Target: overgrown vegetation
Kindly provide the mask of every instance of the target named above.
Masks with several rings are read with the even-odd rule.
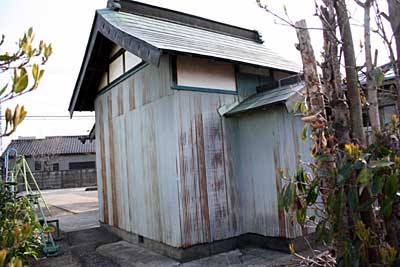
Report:
[[[400,50],[397,49],[397,60],[393,47],[393,40],[399,42],[400,26],[398,11],[389,10],[389,16],[380,11],[377,0],[354,1],[364,8],[364,41],[366,63],[361,67],[356,65],[352,32],[348,8],[345,0],[322,0],[316,2],[315,13],[321,20],[324,43],[322,55],[323,61],[319,63],[315,58],[309,35],[307,26],[304,20],[295,23],[274,13],[259,1],[259,5],[267,11],[295,28],[299,41],[298,48],[302,57],[306,94],[304,102],[295,106],[300,109],[306,126],[303,131],[304,138],[309,133],[312,141],[311,154],[315,158],[313,162],[302,163],[294,177],[288,177],[281,173],[286,182],[281,194],[281,205],[303,229],[309,227],[315,229],[318,239],[328,247],[331,257],[309,261],[309,266],[400,266],[400,200],[399,196],[400,172],[400,134],[399,113],[393,116],[391,123],[382,129],[377,106],[377,89],[383,77],[376,63],[372,62],[370,42],[370,8],[374,6],[377,33],[389,49],[389,60],[394,71],[394,85],[400,92],[399,79],[399,64]],[[366,140],[362,115],[363,109],[367,111],[374,133],[372,145]],[[366,91],[361,90],[358,73],[366,65]],[[382,18],[388,19],[392,28],[392,36],[389,29],[385,27]],[[389,6],[398,5],[398,0],[388,0]],[[399,94],[397,98],[397,112],[400,110]],[[295,248],[291,246],[293,253]]]
[[[297,221],[303,227],[311,227],[315,229],[319,240],[331,246],[339,266],[367,266],[371,263],[367,260],[370,253],[375,253],[374,258],[376,264],[380,266],[390,266],[396,260],[397,252],[395,244],[398,244],[399,229],[398,220],[400,213],[397,192],[399,188],[400,162],[400,155],[399,144],[400,137],[398,116],[394,116],[392,122],[379,136],[376,143],[365,149],[356,144],[350,143],[345,145],[343,149],[337,149],[335,161],[337,167],[331,173],[319,167],[320,162],[332,161],[331,157],[321,155],[315,162],[319,163],[303,163],[293,178],[283,177],[288,182],[282,192],[282,205],[286,211],[294,213]],[[368,228],[365,221],[369,219],[368,212],[372,212],[377,225]],[[328,178],[335,183],[333,187],[324,187],[323,181]],[[364,191],[368,191],[370,197],[366,199]]]
[[[40,232],[43,230],[36,217],[33,207],[30,206],[28,199],[24,196],[19,196],[15,193],[11,193],[10,185],[0,181],[0,266],[15,267],[23,266],[23,263],[28,259],[37,256],[41,245]]]

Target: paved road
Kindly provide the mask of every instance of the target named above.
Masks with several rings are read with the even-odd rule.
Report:
[[[43,258],[36,262],[30,264],[30,266],[41,267],[58,267],[62,266],[69,267],[87,266],[106,267],[133,267],[137,266],[170,267],[176,266],[183,267],[230,266],[240,267],[245,266],[287,266],[288,261],[292,260],[291,256],[287,254],[269,250],[257,248],[248,248],[238,249],[185,263],[181,263],[162,255],[156,253],[138,245],[129,243],[100,227],[98,221],[98,206],[97,191],[85,191],[85,188],[47,190],[42,192],[50,208],[49,218],[57,218],[60,222],[60,227],[64,234],[64,238],[56,243],[60,246],[60,252],[59,256],[51,258]]]
[[[60,223],[60,227],[62,231],[67,232],[75,231],[93,228],[99,226],[98,217],[99,219],[98,208],[98,198],[97,191],[85,191],[86,188],[71,188],[67,189],[45,190],[42,192],[46,202],[50,208],[50,212],[46,212],[49,219],[58,219]]]

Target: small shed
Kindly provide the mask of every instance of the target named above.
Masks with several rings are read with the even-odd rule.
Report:
[[[68,111],[95,111],[96,117],[95,135],[101,224],[129,241],[142,243],[178,259],[184,260],[230,249],[247,242],[258,243],[270,248],[287,249],[287,245],[302,234],[278,206],[278,192],[283,185],[277,171],[281,168],[294,174],[298,160],[298,154],[308,155],[309,146],[299,141],[303,122],[292,114],[290,107],[303,87],[302,83],[287,84],[300,70],[299,66],[268,49],[257,32],[186,14],[133,1],[122,0],[96,12],[87,48]]]

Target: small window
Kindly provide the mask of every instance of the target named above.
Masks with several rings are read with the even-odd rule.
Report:
[[[59,163],[54,163],[53,166],[52,170],[53,168],[53,171],[59,171]]]
[[[41,169],[41,162],[39,161],[35,161],[35,171],[40,171]]]
[[[69,163],[69,168],[70,170],[79,169],[94,169],[95,167],[95,163],[94,161],[91,161],[87,162],[73,162]]]

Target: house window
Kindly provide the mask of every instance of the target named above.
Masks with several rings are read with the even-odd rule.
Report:
[[[35,161],[35,171],[40,171],[41,169],[41,162],[39,161]]]
[[[93,161],[90,161],[86,162],[70,162],[69,164],[69,168],[70,170],[83,169],[94,169],[95,167],[95,162]]]
[[[193,90],[200,89],[209,89],[210,92],[219,90],[231,92],[236,92],[235,68],[233,64],[219,61],[192,57],[178,56],[176,59],[176,76],[177,88],[175,89],[193,88]]]
[[[142,59],[131,53],[127,51],[123,51],[122,47],[114,47],[114,51],[109,63],[108,71],[104,72],[99,85],[98,90],[101,90],[112,82],[116,80],[122,76],[127,72],[134,68],[143,62]]]
[[[52,168],[54,172],[55,171],[59,171],[59,163],[54,163]]]

